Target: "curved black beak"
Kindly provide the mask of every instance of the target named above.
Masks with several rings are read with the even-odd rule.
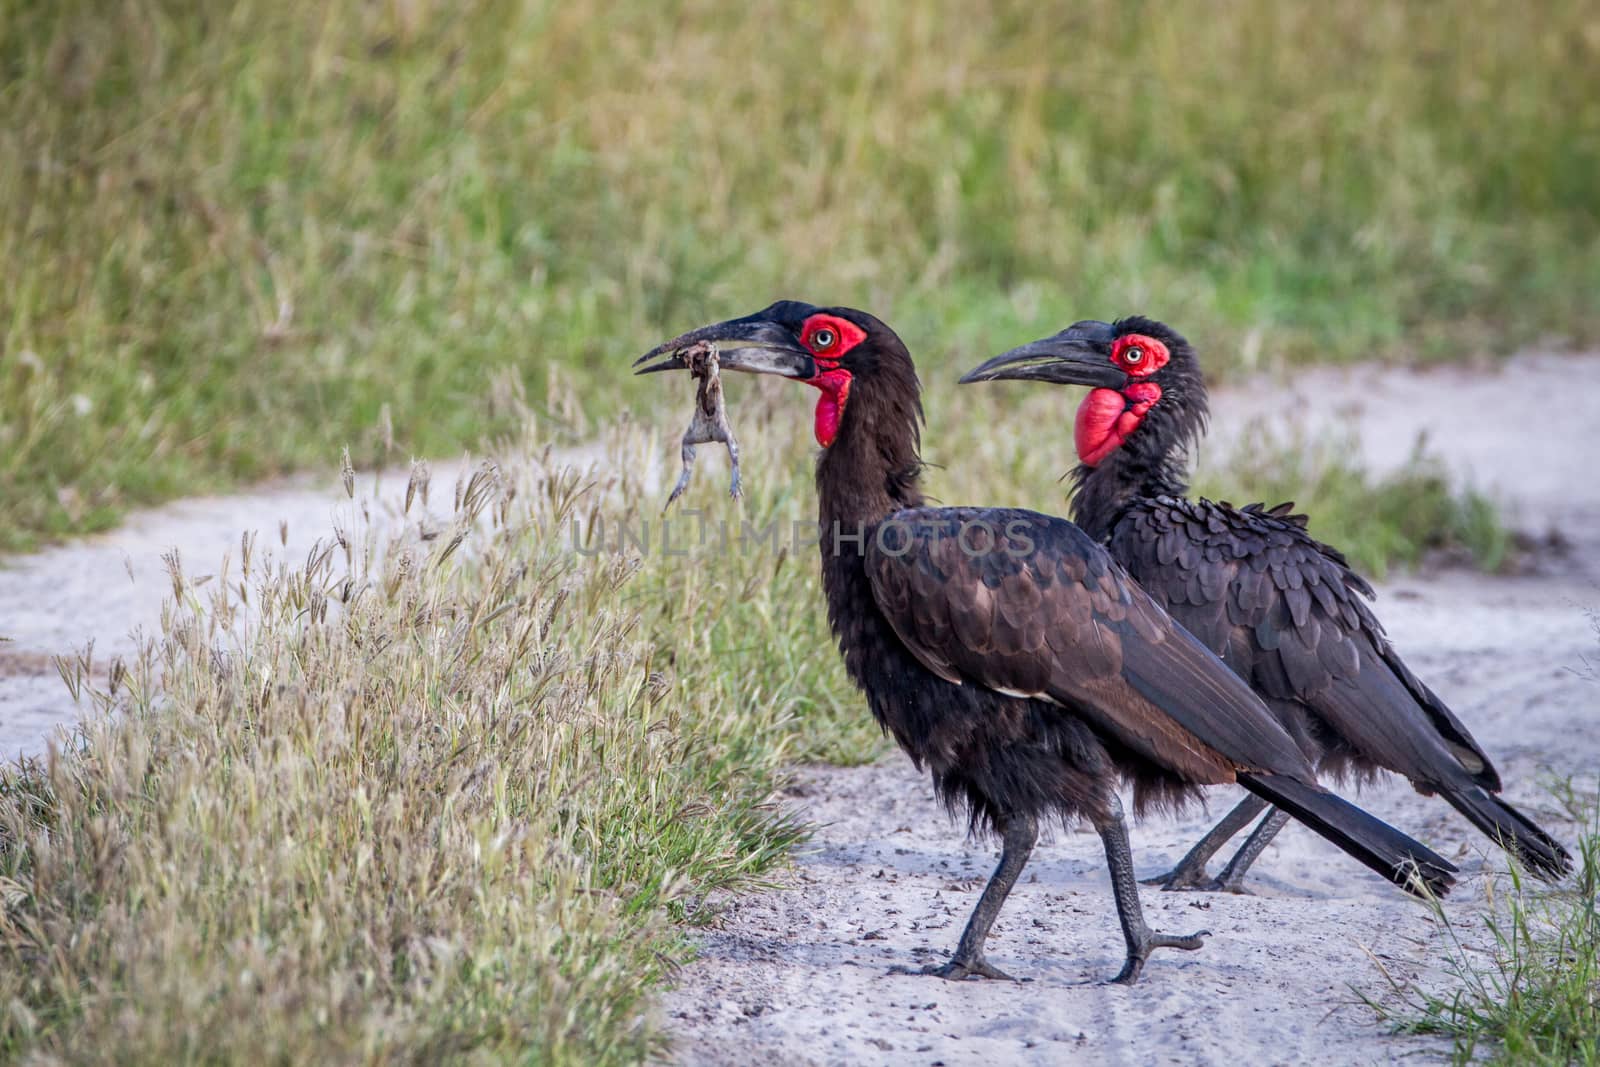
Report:
[[[710,342],[716,345],[721,369],[773,375],[805,380],[816,376],[816,365],[811,355],[801,346],[791,329],[757,314],[694,329],[656,347],[634,362],[637,374],[688,368],[680,353],[695,343]],[[655,358],[661,361],[642,367]]]
[[[1111,324],[1086,319],[1054,335],[1011,350],[991,359],[964,375],[959,381],[963,384],[1004,379],[1027,380],[1098,387],[1121,388],[1127,380],[1125,373],[1110,362],[1110,351],[1118,333]]]

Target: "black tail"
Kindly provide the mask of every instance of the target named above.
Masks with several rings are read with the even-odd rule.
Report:
[[[1466,790],[1450,790],[1441,792],[1445,799],[1479,829],[1515,856],[1523,866],[1538,877],[1553,881],[1572,870],[1571,856],[1562,845],[1525,816],[1498,798],[1477,787]]]
[[[1237,781],[1248,790],[1279,807],[1376,872],[1412,894],[1420,896],[1419,881],[1435,896],[1445,896],[1453,884],[1456,867],[1418,842],[1339,797],[1316,786],[1284,776],[1269,774],[1240,774]]]

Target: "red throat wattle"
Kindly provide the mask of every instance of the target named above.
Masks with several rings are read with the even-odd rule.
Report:
[[[821,394],[817,402],[814,419],[814,435],[819,445],[825,448],[830,447],[836,438],[850,391],[852,376],[850,372],[837,367],[824,370],[819,368],[819,373],[807,383],[817,388]]]
[[[1075,443],[1080,461],[1087,466],[1096,466],[1125,442],[1137,429],[1152,406],[1161,398],[1161,387],[1154,382],[1142,381],[1130,384],[1121,392],[1108,388],[1094,388],[1080,404],[1075,421]]]

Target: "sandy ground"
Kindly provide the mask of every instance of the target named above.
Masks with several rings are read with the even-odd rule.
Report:
[[[990,959],[1030,983],[950,982],[887,974],[890,965],[940,960],[952,946],[994,858],[991,847],[968,841],[934,804],[927,786],[898,754],[873,767],[801,771],[789,803],[821,828],[778,890],[732,899],[659,1009],[681,1063],[1315,1063],[1432,1062],[1439,1044],[1388,1036],[1351,990],[1383,991],[1377,961],[1403,979],[1441,980],[1426,964],[1443,936],[1428,912],[1292,824],[1254,868],[1255,897],[1144,893],[1151,925],[1179,933],[1207,927],[1214,935],[1200,953],[1158,953],[1132,990],[1102,984],[1119,966],[1121,947],[1097,838],[1062,829],[1042,844],[991,938]],[[1301,374],[1291,390],[1263,385],[1216,395],[1214,446],[1254,420],[1358,433],[1367,463],[1380,469],[1405,463],[1419,429],[1465,478],[1496,496],[1531,534],[1559,522],[1573,546],[1513,578],[1451,572],[1399,580],[1381,590],[1380,614],[1411,664],[1447,698],[1496,757],[1512,799],[1545,817],[1550,775],[1591,774],[1600,763],[1600,733],[1589,725],[1600,691],[1587,664],[1600,668],[1600,641],[1585,609],[1600,607],[1600,486],[1591,468],[1600,445],[1600,356],[1528,355],[1491,374],[1453,366],[1423,373],[1372,367]],[[170,586],[162,556],[175,546],[190,577],[213,572],[249,529],[284,559],[301,560],[313,541],[365,510],[374,523],[392,521],[406,481],[404,472],[362,479],[361,499],[349,501],[334,481],[304,480],[142,512],[110,534],[0,563],[0,681],[0,758],[42,751],[49,733],[78,714],[51,661],[93,642],[98,665],[134,651],[139,631],[154,632]],[[1497,860],[1447,807],[1390,782],[1363,792],[1362,803],[1459,860],[1468,873],[1449,907],[1470,945],[1483,939],[1469,919]],[[1133,831],[1142,873],[1165,870],[1209,823],[1198,811],[1184,818],[1150,820]],[[448,494],[458,463],[435,464],[435,493]],[[1237,797],[1218,790],[1211,811],[1220,815]]]
[[[1396,978],[1442,988],[1447,978],[1433,965],[1448,936],[1429,911],[1292,823],[1253,868],[1254,897],[1143,891],[1150,925],[1179,934],[1207,928],[1214,934],[1199,953],[1158,952],[1134,989],[1104,984],[1121,964],[1121,943],[1098,839],[1086,830],[1059,831],[1039,849],[990,938],[989,960],[1028,983],[952,982],[888,973],[892,965],[942,961],[953,946],[996,856],[990,845],[968,841],[936,805],[927,784],[898,753],[871,767],[805,769],[787,802],[821,827],[781,889],[731,900],[661,1008],[683,1064],[1428,1063],[1449,1051],[1439,1040],[1393,1037],[1355,993],[1386,994],[1381,967]],[[1496,758],[1512,800],[1569,838],[1544,787],[1555,775],[1591,778],[1600,762],[1600,733],[1591,725],[1600,700],[1600,639],[1586,610],[1600,607],[1600,482],[1591,469],[1600,439],[1599,357],[1523,356],[1493,375],[1453,368],[1418,374],[1373,367],[1303,374],[1289,393],[1264,388],[1219,392],[1213,409],[1219,437],[1259,418],[1358,432],[1367,463],[1380,469],[1405,463],[1420,428],[1459,473],[1503,502],[1530,534],[1559,522],[1572,542],[1569,552],[1532,560],[1531,572],[1507,578],[1455,572],[1399,579],[1380,589],[1379,613],[1411,665],[1446,698]],[[1466,874],[1445,908],[1469,948],[1482,948],[1486,934],[1474,918],[1499,855],[1445,804],[1388,780],[1361,792],[1362,804],[1456,859]],[[1211,821],[1198,810],[1185,817],[1150,819],[1132,831],[1142,876],[1168,869]],[[1210,807],[1219,816],[1240,794],[1218,789]]]

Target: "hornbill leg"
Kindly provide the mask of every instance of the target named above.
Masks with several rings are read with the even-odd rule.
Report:
[[[1249,894],[1243,885],[1246,873],[1265,848],[1289,820],[1290,816],[1280,809],[1274,808],[1247,839],[1245,843],[1232,858],[1218,877],[1213,888],[1237,894]]]
[[[925,974],[950,979],[961,979],[973,976],[1014,981],[1010,976],[989,964],[983,956],[984,943],[1008,895],[1027,862],[1037,839],[1037,821],[1033,815],[1008,815],[1001,820],[1002,850],[1000,860],[971,915],[952,958],[944,964],[912,969],[898,966],[891,969],[891,973]]]
[[[1252,794],[1248,794],[1203,837],[1193,847],[1171,871],[1145,880],[1142,884],[1161,885],[1165,890],[1195,889],[1215,889],[1217,884],[1207,876],[1206,865],[1213,855],[1234,836],[1246,827],[1268,806],[1268,802]]]
[[[1104,844],[1114,894],[1128,953],[1124,966],[1112,982],[1131,985],[1138,977],[1147,958],[1154,949],[1166,947],[1193,950],[1201,948],[1208,929],[1184,936],[1163,934],[1151,931],[1144,921],[1132,856],[1119,798],[1112,792],[1107,817],[1095,824]]]

